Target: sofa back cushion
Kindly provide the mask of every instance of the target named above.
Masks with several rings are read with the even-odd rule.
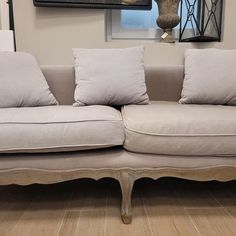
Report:
[[[177,101],[180,99],[183,81],[184,75],[184,69],[182,65],[161,65],[157,66],[145,66],[145,78],[146,82],[147,90],[150,100],[165,101]],[[75,81],[75,71],[73,66],[47,66],[49,65],[41,67],[44,74],[46,78],[52,92],[56,98],[60,105],[72,105],[74,101]]]
[[[180,98],[183,84],[184,72],[184,67],[181,65],[160,65],[158,66],[147,66],[145,69],[145,75],[147,90],[147,92],[150,98],[150,100],[157,101],[178,101]]]

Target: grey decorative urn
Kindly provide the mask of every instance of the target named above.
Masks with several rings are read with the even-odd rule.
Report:
[[[157,2],[159,13],[159,15],[156,22],[159,27],[163,29],[164,33],[162,38],[161,41],[163,42],[170,43],[174,43],[175,41],[172,34],[172,29],[178,25],[180,21],[180,18],[178,14],[178,11],[180,0],[155,0],[156,4]]]

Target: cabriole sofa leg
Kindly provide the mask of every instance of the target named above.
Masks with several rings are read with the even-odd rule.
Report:
[[[122,219],[125,224],[127,224],[131,223],[132,219],[131,198],[134,181],[134,179],[127,171],[123,171],[120,173],[120,177],[119,181],[121,189],[122,195],[122,200],[121,215]]]

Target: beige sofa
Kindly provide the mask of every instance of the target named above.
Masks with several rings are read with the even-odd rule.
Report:
[[[181,105],[177,103],[180,97],[184,73],[182,66],[159,66],[155,67],[146,67],[146,78],[148,93],[152,102],[148,105],[125,106],[122,110],[123,121],[118,133],[124,136],[124,148],[119,142],[108,147],[90,150],[76,151],[69,151],[65,148],[54,150],[50,153],[34,153],[0,154],[0,185],[14,184],[25,185],[36,183],[47,184],[82,178],[89,178],[98,179],[106,177],[116,178],[119,182],[122,192],[122,204],[121,213],[124,223],[130,223],[132,218],[131,211],[131,195],[134,182],[140,178],[147,177],[155,179],[165,176],[170,176],[202,181],[212,180],[227,181],[236,179],[236,140],[235,135],[228,135],[224,133],[224,127],[235,126],[236,108],[224,106],[194,105]],[[70,66],[43,66],[42,69],[45,76],[53,93],[61,105],[72,105],[75,86],[74,77],[74,68]],[[99,137],[103,138],[106,134],[101,132]]]

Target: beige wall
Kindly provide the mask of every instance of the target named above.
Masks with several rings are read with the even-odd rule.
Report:
[[[8,30],[9,28],[9,22],[8,7],[7,0],[0,0],[0,29],[3,30]]]
[[[81,47],[92,48],[97,47],[101,48],[110,47],[125,47],[143,44],[146,48],[145,55],[145,64],[153,65],[158,64],[182,64],[184,51],[188,48],[195,48],[214,47],[231,49],[236,47],[236,13],[235,15],[236,4],[236,0],[225,0],[225,11],[223,37],[223,42],[219,43],[205,43],[195,44],[187,43],[165,44],[157,42],[153,42],[131,41],[127,40],[112,42],[105,42],[105,15],[103,10],[83,9],[35,8],[31,0],[14,0],[15,24],[16,28],[17,50],[26,51],[30,52],[36,56],[41,64],[73,64],[72,47]]]

